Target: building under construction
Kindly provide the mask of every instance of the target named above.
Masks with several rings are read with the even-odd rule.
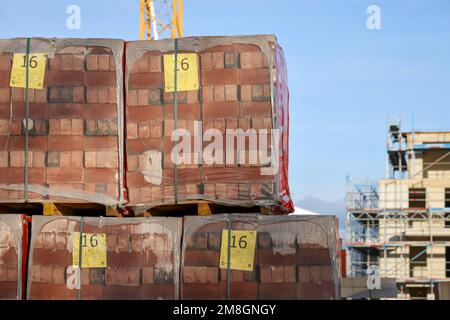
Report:
[[[436,285],[442,282],[450,281],[450,132],[402,132],[400,121],[389,123],[387,130],[387,167],[386,178],[375,184],[366,181],[355,183],[348,183],[346,200],[347,212],[347,245],[349,252],[348,277],[366,277],[368,271],[378,267],[381,278],[396,278],[399,299],[435,299],[434,290]]]

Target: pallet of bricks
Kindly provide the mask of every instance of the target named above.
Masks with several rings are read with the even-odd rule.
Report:
[[[263,299],[320,300],[339,299],[340,291],[340,264],[338,226],[336,216],[263,216],[236,214],[201,217],[190,216],[184,218],[180,289],[180,298],[186,300],[209,299],[246,299],[250,300]],[[228,259],[228,244],[232,248]],[[227,230],[231,230],[229,243]]]
[[[122,62],[124,42],[120,40],[100,39],[51,39],[33,38],[0,40],[0,203],[46,202],[65,203],[90,202],[113,206],[123,204],[123,89]],[[28,91],[26,82],[27,66],[28,70]]]
[[[161,217],[143,218],[56,217],[33,216],[28,273],[27,300],[82,300],[93,299],[97,300],[152,299],[178,299],[179,291],[179,273],[182,218]]]
[[[284,213],[293,211],[288,184],[288,102],[287,72],[283,52],[274,36],[232,36],[228,37],[196,37],[146,42],[142,41],[126,43],[125,87],[126,97],[126,122],[127,180],[129,203],[136,213],[160,206],[200,200],[235,207],[255,207],[268,208],[273,212]],[[178,77],[176,89],[174,77]]]
[[[28,232],[29,218],[23,215],[11,214],[5,215],[0,213],[0,300],[19,300],[25,297],[26,279],[26,272],[28,237]]]

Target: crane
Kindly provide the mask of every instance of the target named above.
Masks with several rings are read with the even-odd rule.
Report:
[[[183,0],[140,0],[140,40],[157,40],[163,37],[164,35],[169,33],[171,38],[183,37]]]

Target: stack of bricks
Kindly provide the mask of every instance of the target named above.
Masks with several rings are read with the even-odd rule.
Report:
[[[125,218],[121,219],[113,218],[83,218],[83,234],[106,234],[107,268],[96,268],[82,267],[81,272],[81,287],[79,291],[79,298],[83,300],[92,299],[114,300],[119,299],[178,299],[178,291],[179,263],[181,235],[181,218]],[[80,226],[80,218],[46,217],[34,217],[29,265],[28,288],[28,299],[39,300],[45,299],[68,300],[78,300],[78,288],[74,285],[73,268],[73,232],[79,232]]]
[[[25,151],[25,88],[9,88],[13,54],[25,52],[25,39],[19,40],[5,40],[0,43],[0,69],[1,75],[0,90],[0,195],[1,202],[19,202],[24,200],[24,180],[25,152],[28,152],[28,201],[80,202],[89,201],[112,205],[117,203],[119,198],[119,164],[122,160],[119,154],[119,141],[123,134],[117,129],[123,112],[117,113],[122,107],[122,66],[123,42],[118,40],[102,40],[64,39],[52,41],[43,39],[31,39],[31,57],[34,52],[48,52],[43,89],[29,89],[29,148]]]
[[[198,61],[199,90],[178,92],[177,129],[187,129],[191,137],[191,153],[186,157],[191,163],[177,165],[177,200],[206,200],[233,205],[251,206],[255,205],[275,207],[281,204],[280,195],[289,195],[287,185],[280,185],[274,172],[261,172],[270,164],[272,133],[271,129],[289,125],[275,118],[279,114],[287,114],[287,105],[283,104],[272,106],[272,99],[277,93],[271,79],[277,72],[277,66],[272,64],[277,47],[275,36],[250,36],[246,37],[207,37],[178,39],[179,53],[196,53]],[[165,73],[163,60],[164,54],[173,54],[173,40],[163,40],[150,42],[131,42],[127,45],[126,86],[127,97],[126,110],[127,182],[130,206],[146,205],[150,207],[174,202],[174,165],[170,155],[176,143],[170,139],[174,128],[174,114],[173,93],[165,92]],[[213,156],[217,162],[208,161],[204,150],[215,138],[205,141],[198,137],[201,151],[195,147],[194,133],[212,134],[208,129],[216,129],[221,135],[223,149],[217,149]],[[238,153],[236,132],[240,128],[244,134],[250,129],[254,129],[255,135],[251,138],[247,135],[242,149]],[[261,155],[258,151],[266,143],[268,155]],[[201,131],[195,131],[194,122],[199,120]],[[288,150],[279,147],[280,158]],[[289,199],[284,211],[290,211]],[[250,155],[256,155],[256,159],[250,161]],[[226,129],[234,130],[227,135]],[[233,145],[227,144],[227,140],[232,141]],[[201,159],[196,164],[193,159]]]
[[[254,266],[253,271],[231,270],[230,299],[273,300],[282,299],[297,300],[320,300],[339,299],[339,264],[336,259],[337,231],[335,217],[317,217],[311,218],[291,217],[261,217],[237,215],[232,217],[232,230],[244,230],[248,229],[257,231]],[[219,215],[208,217],[185,217],[182,252],[181,299],[227,299],[227,269],[219,269],[220,250],[222,230],[227,230],[227,217]]]
[[[26,251],[23,245],[24,234],[26,234],[25,228],[27,228],[27,224],[23,220],[23,216],[18,214],[6,214],[4,215],[0,215],[0,300],[13,300],[22,298],[23,286],[25,279],[22,272],[23,268],[22,262],[26,260]]]
[[[144,204],[151,204],[156,205],[173,202],[175,194],[174,175],[174,164],[171,158],[171,151],[175,144],[171,139],[175,124],[174,117],[174,94],[164,92],[163,56],[160,52],[146,51],[138,60],[127,66],[128,78],[127,86],[126,131],[127,171],[127,182],[129,201],[131,205]],[[194,121],[199,121],[201,112],[198,91],[178,92],[178,112],[177,127],[188,129],[193,135]],[[176,190],[178,199],[197,198],[200,193],[198,189],[200,185],[200,166],[192,163],[177,166],[177,185]],[[127,47],[127,52],[133,52],[140,43],[131,42]]]

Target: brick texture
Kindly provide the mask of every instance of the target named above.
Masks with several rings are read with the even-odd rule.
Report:
[[[116,66],[114,54],[122,54],[123,42],[114,40],[95,40],[99,43],[77,40],[56,40],[55,47],[48,48],[48,56],[43,89],[29,89],[29,140],[28,159],[30,189],[37,188],[39,192],[29,192],[29,201],[79,202],[86,201],[114,204],[118,201],[119,139],[117,106],[122,104],[116,93],[123,91],[121,77],[116,77],[116,70],[122,70],[122,64]],[[12,54],[0,51],[0,69],[1,77],[9,81],[0,81],[0,149],[4,151],[0,156],[0,168],[4,168],[1,184],[24,184],[23,169],[25,165],[25,88],[9,88]],[[0,190],[0,202],[18,202],[24,199],[23,191]],[[94,174],[104,174],[104,168],[109,168],[107,182],[94,182],[89,178]],[[20,40],[4,40],[9,41],[5,47],[20,48]],[[34,40],[30,43],[42,42],[41,45],[47,45],[47,40]],[[93,153],[97,161],[89,162]]]
[[[281,299],[298,300],[320,300],[339,299],[339,262],[337,252],[338,240],[336,218],[331,216],[323,217],[270,217],[247,215],[233,215],[231,229],[236,230],[257,230],[257,236],[253,271],[231,270],[230,285],[230,299],[250,299],[277,300]],[[222,230],[227,229],[227,217],[220,215],[206,217],[185,217],[182,250],[181,279],[181,299],[226,299],[228,270],[219,268],[220,247]],[[302,253],[308,249],[308,257]]]
[[[28,227],[25,217],[23,215],[15,214],[0,214],[0,300],[9,300],[22,299],[26,288],[22,285],[25,283],[25,275],[23,272],[27,257],[26,252],[26,238]],[[21,242],[25,239],[25,243]],[[18,254],[22,251],[22,255]]]
[[[233,205],[271,205],[285,212],[291,210],[290,200],[280,201],[279,194],[286,194],[288,200],[287,181],[277,181],[273,173],[261,171],[269,163],[271,151],[260,157],[257,151],[258,140],[265,142],[269,151],[272,138],[272,129],[287,129],[287,101],[276,101],[274,84],[270,80],[269,58],[278,56],[274,69],[284,68],[284,59],[268,38],[260,38],[273,49],[264,50],[255,44],[255,38],[247,37],[248,44],[233,44],[233,37],[205,40],[201,38],[181,39],[185,48],[196,48],[195,43],[201,43],[198,53],[200,90],[178,92],[177,124],[175,128],[174,94],[165,91],[163,54],[146,42],[131,42],[127,45],[128,55],[126,70],[128,77],[126,114],[127,124],[126,146],[128,159],[127,182],[130,205],[137,206],[141,205],[154,206],[173,203],[176,197],[179,201],[204,199],[229,203]],[[174,188],[174,160],[171,156],[175,143],[170,137],[174,129],[184,129],[183,139],[190,150],[186,150],[177,156],[187,161],[177,165],[177,189]],[[197,146],[193,140],[195,122],[203,133],[212,134],[214,129],[221,135],[220,139],[224,146],[211,153],[206,149],[215,138],[202,142],[200,137]],[[235,129],[244,132],[254,128],[256,135],[243,137],[244,144],[238,153]],[[279,148],[280,155],[287,156],[287,134]],[[287,96],[287,88],[280,75],[276,85],[285,86],[278,94]],[[275,99],[275,105],[272,111],[272,99]],[[275,113],[280,120],[275,121]]]
[[[179,262],[180,252],[179,245],[181,238],[181,218],[124,218],[120,219],[112,218],[85,218],[83,225],[84,233],[106,233],[107,268],[82,268],[80,296],[82,300],[89,299],[178,299]],[[28,299],[34,300],[51,299],[73,300],[78,298],[75,286],[70,286],[74,281],[70,270],[73,262],[73,232],[78,232],[80,228],[80,217],[37,217],[33,217],[33,231],[29,264]],[[215,281],[212,273],[208,279]]]

